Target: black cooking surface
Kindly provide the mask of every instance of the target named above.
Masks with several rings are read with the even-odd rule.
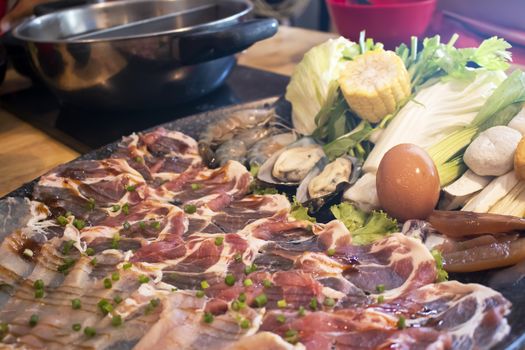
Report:
[[[168,108],[158,109],[153,106],[143,111],[98,111],[86,105],[82,108],[70,106],[61,106],[52,93],[43,86],[34,86],[30,88],[1,96],[0,101],[3,108],[47,133],[81,153],[98,148],[133,132],[141,130],[186,116],[200,113],[235,104],[243,103],[284,94],[285,88],[289,78],[284,76],[243,66],[236,66],[224,85],[210,94],[192,102]]]

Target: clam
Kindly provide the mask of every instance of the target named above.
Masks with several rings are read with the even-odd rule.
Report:
[[[327,157],[323,157],[308,174],[303,180],[299,186],[296,194],[297,200],[301,203],[306,204],[315,211],[319,210],[322,206],[328,202],[333,198],[348,188],[351,184],[355,182],[359,175],[361,167],[356,158],[343,156],[329,162]]]
[[[322,147],[310,138],[303,138],[298,141],[293,143],[277,152],[271,157],[259,168],[258,179],[264,182],[271,184],[291,186],[299,185],[320,160],[325,157]]]

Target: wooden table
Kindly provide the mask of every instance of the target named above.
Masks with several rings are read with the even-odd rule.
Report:
[[[0,197],[20,186],[24,183],[32,180],[57,165],[71,160],[77,157],[78,153],[44,133],[0,108]],[[335,34],[330,34],[289,27],[281,27],[277,35],[270,39],[258,43],[239,56],[239,64],[283,74],[290,75],[295,64],[300,61],[304,53],[313,46],[325,41]],[[10,71],[0,90],[0,94],[27,86],[28,81],[22,78],[12,71]]]

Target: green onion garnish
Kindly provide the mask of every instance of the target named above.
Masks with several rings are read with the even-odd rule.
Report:
[[[205,312],[203,318],[203,320],[204,322],[209,324],[213,322],[214,318],[213,314],[212,314],[209,312]]]
[[[89,337],[94,337],[96,334],[96,329],[92,327],[85,327],[84,330],[84,334]]]
[[[251,264],[253,265],[246,266],[244,270],[245,274],[247,275],[251,273],[256,271],[257,270],[257,266],[255,264]]]
[[[43,289],[44,287],[44,283],[42,279],[37,279],[33,284],[34,289]]]
[[[397,328],[401,330],[402,329],[406,328],[406,321],[405,317],[401,316],[400,316],[397,323]]]
[[[292,329],[290,329],[286,331],[284,340],[285,339],[288,342],[292,344],[296,344],[299,340],[297,331]]]
[[[29,322],[29,326],[31,327],[35,327],[37,324],[39,320],[39,315],[36,314],[32,314],[30,317]]]
[[[283,315],[281,314],[277,316],[276,319],[278,323],[283,324],[286,322],[286,317]]]
[[[241,308],[241,303],[239,301],[235,300],[233,302],[232,300],[231,308],[235,311],[239,311]]]
[[[113,297],[113,302],[114,300],[115,304],[120,304],[122,301],[123,300],[121,296],[119,295],[117,295]]]
[[[236,262],[240,262],[242,259],[242,255],[240,253],[236,253],[238,254],[235,254],[234,259]]]
[[[267,301],[267,297],[264,293],[255,297],[254,300],[258,308],[259,307],[264,307],[266,304],[268,300]]]
[[[324,305],[328,307],[333,307],[335,304],[335,300],[333,298],[327,297],[324,301]]]
[[[95,250],[93,248],[89,247],[90,248],[87,248],[85,252],[87,256],[93,256],[95,254]]]
[[[198,290],[196,293],[196,297],[199,298],[201,298],[205,296],[205,292],[202,290]]]
[[[385,290],[385,286],[384,284],[380,284],[376,286],[376,291],[379,293],[383,293]]]
[[[246,302],[246,300],[247,298],[245,293],[240,293],[238,299],[241,302]]]
[[[37,289],[36,291],[35,289],[34,296],[36,298],[43,298],[45,293],[43,289]]]
[[[331,248],[327,250],[326,254],[331,257],[332,256],[334,255],[336,251],[335,250],[334,248]]]
[[[122,213],[124,213],[126,215],[130,214],[129,213],[129,205],[128,203],[124,203],[126,204],[122,205],[121,209]]]
[[[111,276],[111,279],[114,281],[119,281],[120,279],[120,274],[117,272],[113,272]]]
[[[244,319],[239,323],[241,324],[239,324],[242,329],[246,329],[250,328],[251,324],[249,320],[248,319]]]
[[[104,315],[106,315],[111,312],[113,311],[113,306],[109,301],[105,299],[101,299],[97,304],[97,305]]]
[[[200,285],[203,290],[204,290],[210,287],[209,283],[205,280],[201,281]]]
[[[112,284],[111,279],[107,278],[106,277],[103,281],[104,288],[106,289],[110,289],[112,288]]]
[[[220,246],[222,245],[224,241],[224,237],[216,237],[215,240],[215,244],[216,246]]]
[[[131,262],[127,262],[123,264],[123,269],[126,270],[130,269],[132,267],[132,263]]]
[[[120,315],[116,315],[112,317],[111,323],[113,327],[117,327],[122,325],[123,321],[122,322],[122,317]]]
[[[125,187],[126,191],[131,192],[135,191],[136,187],[136,185],[128,185]]]
[[[253,281],[250,279],[248,278],[243,281],[243,285],[246,287],[249,287],[253,285]]]
[[[62,253],[65,255],[68,255],[75,242],[76,241],[70,240],[66,242],[65,242],[62,249]]]
[[[80,331],[81,329],[81,324],[77,323],[76,323],[72,325],[72,330],[76,332]]]
[[[138,278],[139,283],[144,284],[144,283],[148,283],[150,279],[148,276],[141,274]]]
[[[191,189],[194,190],[198,190],[202,188],[203,186],[202,184],[194,183],[192,184],[191,185]]]
[[[93,198],[89,198],[91,199],[88,199],[87,208],[91,211],[93,211],[95,208],[95,200]]]
[[[68,220],[64,215],[63,217],[62,215],[57,217],[57,221],[60,226],[64,226],[68,224]]]
[[[280,308],[285,308],[287,307],[287,303],[285,299],[281,299],[283,300],[279,300],[277,303],[277,306]]]
[[[377,299],[377,303],[380,304],[384,302],[384,297],[383,295],[379,295]]]
[[[146,225],[145,222],[141,221],[139,223],[139,228],[143,230],[146,229]]]
[[[90,263],[92,266],[96,266],[98,263],[98,261],[96,257],[94,258],[90,261]]]
[[[149,225],[153,228],[158,230],[159,228],[160,230],[161,224],[161,223],[157,221],[154,221]]]
[[[123,224],[123,228],[126,230],[130,229],[131,225],[128,221],[125,221]]]
[[[86,225],[85,221],[80,219],[75,219],[73,220],[73,224],[78,230],[82,230]]]
[[[81,309],[81,303],[80,299],[76,298],[71,300],[72,308],[76,310]]]
[[[190,214],[192,214],[196,212],[197,211],[197,207],[195,205],[189,204],[187,205],[185,205],[184,208],[185,213]]]
[[[263,281],[263,286],[267,288],[268,288],[272,287],[273,283],[270,280],[266,279],[264,280]]]
[[[119,233],[117,233],[113,236],[112,240],[111,247],[113,249],[119,249],[119,245],[120,237]]]
[[[120,209],[121,208],[120,205],[116,204],[112,206],[111,209],[112,212],[118,212]]]
[[[318,307],[318,302],[316,298],[312,298],[309,304],[310,309],[313,309],[311,310],[316,311]]]
[[[234,285],[236,281],[235,277],[231,274],[227,274],[229,275],[226,275],[225,280],[225,284],[229,286],[233,286]]]
[[[305,316],[306,312],[305,308],[302,306],[300,306],[298,310],[298,316],[301,317]]]

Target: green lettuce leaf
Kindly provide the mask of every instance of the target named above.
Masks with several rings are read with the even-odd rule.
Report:
[[[290,215],[297,220],[309,221],[315,224],[316,220],[316,219],[308,214],[308,208],[303,206],[302,204],[298,202],[295,196],[294,195],[293,200],[292,206],[291,208]]]
[[[343,222],[350,232],[352,236],[352,244],[362,245],[371,244],[376,241],[381,239],[393,232],[397,232],[399,228],[396,220],[390,217],[385,213],[381,211],[374,211],[369,214],[365,213],[349,203],[343,203],[331,207],[331,211],[335,217]]]

